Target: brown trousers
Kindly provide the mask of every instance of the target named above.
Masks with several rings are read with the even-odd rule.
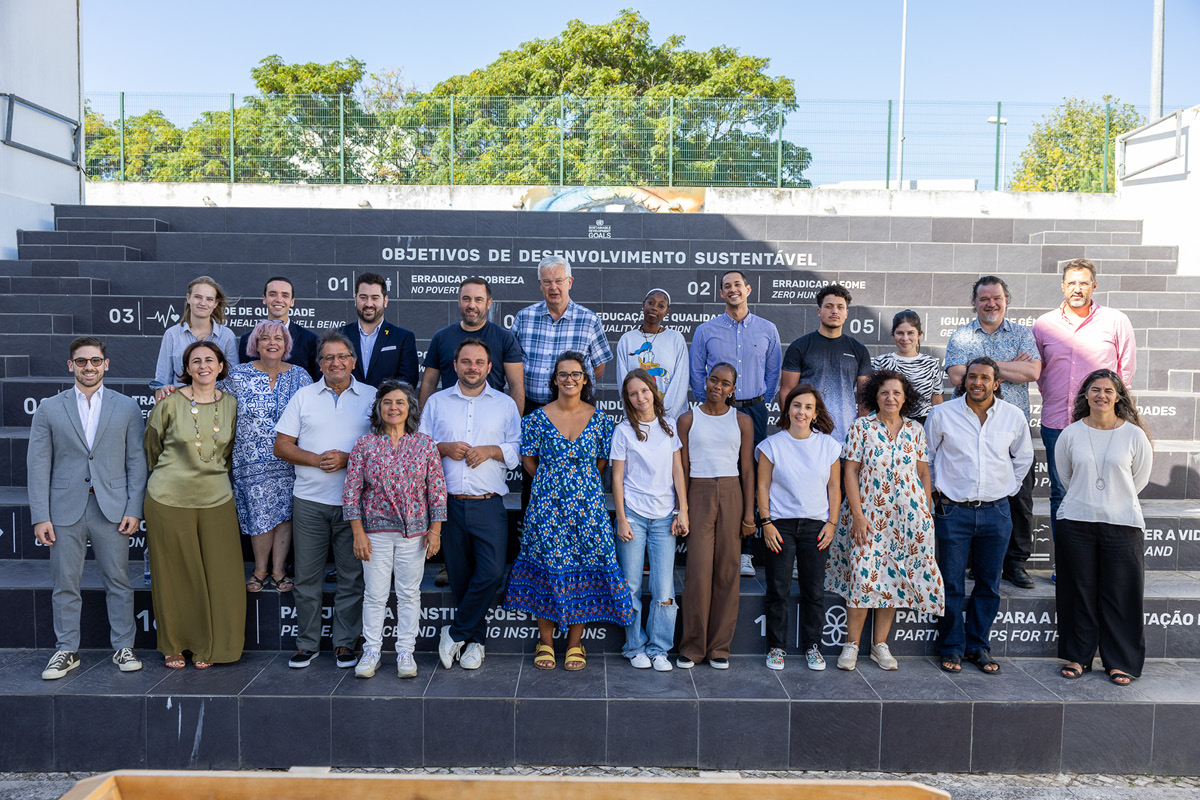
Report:
[[[728,658],[736,624],[740,585],[741,526],[743,505],[740,477],[717,478],[691,478],[688,492],[688,504],[691,529],[687,539],[686,579],[681,611],[682,625],[680,656],[698,663],[707,658]]]

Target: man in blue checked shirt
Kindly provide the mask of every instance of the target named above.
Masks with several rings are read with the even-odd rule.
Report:
[[[561,256],[547,256],[540,261],[538,267],[539,284],[544,300],[517,312],[511,331],[516,337],[524,352],[525,386],[525,415],[531,413],[550,401],[550,377],[557,356],[566,351],[573,350],[584,354],[587,360],[585,367],[597,384],[603,375],[606,363],[614,359],[602,325],[594,312],[572,301],[569,295],[573,280],[570,263]]]

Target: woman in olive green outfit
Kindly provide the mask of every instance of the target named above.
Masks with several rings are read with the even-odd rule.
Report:
[[[209,341],[190,344],[183,356],[182,388],[159,401],[150,414],[144,440],[151,474],[147,486],[145,513],[152,576],[152,594],[159,649],[170,669],[185,667],[184,651],[191,652],[196,669],[239,660],[244,646],[246,603],[241,543],[229,474],[235,427],[236,399],[216,389],[216,382],[227,375],[227,361],[219,347]]]

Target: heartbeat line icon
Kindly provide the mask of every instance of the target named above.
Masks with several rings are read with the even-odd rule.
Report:
[[[145,318],[162,324],[164,330],[179,319],[179,313],[175,310],[173,305],[170,305],[164,313],[157,312]]]

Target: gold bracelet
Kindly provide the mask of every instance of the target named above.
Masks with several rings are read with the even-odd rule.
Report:
[[[753,524],[749,524],[744,521],[741,522],[742,527],[751,528],[755,528],[757,527]]]

